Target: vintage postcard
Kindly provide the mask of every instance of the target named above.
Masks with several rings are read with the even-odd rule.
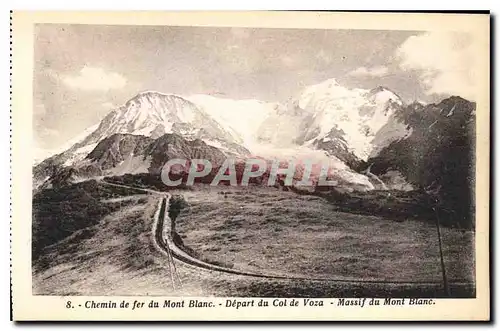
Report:
[[[451,14],[411,13],[293,12],[27,12],[12,12],[12,219],[12,307],[14,320],[112,320],[155,321],[252,320],[271,321],[490,320],[489,237],[490,18],[488,13]]]

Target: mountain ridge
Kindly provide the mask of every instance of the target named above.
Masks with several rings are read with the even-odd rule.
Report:
[[[367,161],[373,174],[383,176],[389,172],[399,172],[410,183],[419,189],[426,192],[440,211],[446,215],[446,221],[462,226],[470,227],[474,219],[472,215],[475,207],[474,197],[475,179],[475,152],[476,120],[475,116],[476,104],[458,96],[453,96],[436,103],[423,106],[415,104],[407,108],[405,112],[400,115],[402,119],[411,129],[410,134],[403,139],[396,140],[382,149],[380,153]]]
[[[371,89],[344,88],[334,78],[318,84],[307,87],[296,97],[283,104],[252,99],[236,100],[205,95],[182,96],[149,90],[142,91],[108,113],[92,132],[63,152],[46,159],[34,167],[34,182],[43,182],[63,168],[75,166],[80,169],[86,164],[98,165],[115,169],[118,162],[129,162],[118,172],[145,170],[142,164],[148,156],[155,160],[153,168],[157,169],[162,158],[153,151],[146,157],[139,150],[144,149],[155,140],[168,134],[175,134],[190,143],[177,142],[185,148],[192,148],[191,142],[203,143],[213,149],[211,155],[219,159],[219,152],[226,157],[248,158],[257,157],[283,159],[293,151],[298,161],[311,157],[321,160],[328,159],[334,167],[356,182],[369,188],[370,174],[361,174],[369,161],[394,142],[406,139],[412,132],[405,118],[405,109],[409,107],[425,107],[420,104],[406,105],[396,93],[381,85]],[[360,177],[348,174],[357,171]],[[134,138],[126,135],[143,137]]]

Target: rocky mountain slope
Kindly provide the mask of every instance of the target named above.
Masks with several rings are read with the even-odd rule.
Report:
[[[342,87],[334,78],[308,87],[296,97],[283,104],[250,100],[233,100],[204,95],[196,95],[185,97],[149,91],[140,93],[109,113],[98,125],[88,130],[64,151],[45,160],[33,168],[35,187],[52,178],[82,180],[92,176],[158,172],[164,162],[172,157],[195,158],[206,155],[212,163],[218,163],[224,157],[243,159],[254,157],[287,162],[291,160],[300,163],[305,161],[328,162],[334,176],[345,186],[351,186],[368,190],[393,188],[406,190],[430,185],[409,168],[426,156],[418,149],[441,140],[428,133],[443,131],[458,139],[462,133],[443,129],[450,125],[454,127],[460,124],[465,100],[459,102],[457,98],[445,100],[438,105],[423,106],[419,104],[405,105],[397,94],[384,87],[378,87],[370,90]],[[456,102],[456,108],[447,111],[445,105]],[[413,150],[414,143],[418,151],[403,155],[405,150]],[[401,156],[393,157],[395,149],[400,151]],[[431,130],[424,133],[423,126]]]
[[[394,121],[394,117],[404,106],[403,101],[393,92],[383,87],[379,87],[371,90],[357,89],[349,89],[339,85],[335,80],[329,80],[320,84],[308,87],[303,92],[296,101],[297,108],[304,110],[305,115],[300,126],[296,140],[299,145],[306,145],[326,151],[330,155],[334,155],[352,167],[356,167],[361,161],[365,161],[379,145],[386,144],[405,135],[404,125],[399,127],[404,130],[393,131],[398,134],[388,135],[381,131],[390,121]]]
[[[411,133],[403,139],[395,141],[383,148],[377,156],[368,159],[372,173],[381,176],[390,172],[398,172],[416,187],[426,191],[443,212],[448,214],[448,218],[457,224],[470,225],[474,204],[473,199],[474,195],[475,157],[475,104],[459,97],[454,96],[446,99],[437,104],[432,104],[425,106],[418,104],[412,104],[399,114],[400,119],[411,129]]]
[[[246,153],[245,149],[238,145],[239,141],[219,123],[203,110],[193,103],[179,96],[148,91],[140,93],[120,107],[109,113],[101,122],[98,128],[83,141],[83,145],[97,142],[115,133],[128,133],[136,135],[144,135],[153,138],[157,138],[167,133],[173,133],[181,135],[188,139],[206,139],[218,142],[224,147],[233,152]]]
[[[35,186],[48,179],[54,172],[66,167],[74,166],[87,157],[102,140],[115,134],[130,134],[149,137],[155,139],[167,133],[173,133],[183,137],[188,140],[200,139],[221,150],[226,154],[243,156],[249,154],[248,150],[240,144],[241,138],[226,129],[203,110],[191,102],[181,97],[154,92],[143,92],[128,101],[122,106],[113,110],[96,126],[86,130],[85,135],[61,153],[54,155],[38,164],[33,168],[33,175]]]
[[[159,175],[163,166],[168,160],[177,158],[189,160],[194,159],[205,159],[210,160],[214,167],[220,166],[226,158],[225,154],[216,148],[208,145],[200,139],[188,140],[177,134],[168,133],[161,136],[156,139],[144,136],[127,134],[114,134],[100,141],[93,151],[82,160],[77,161],[70,166],[56,168],[42,184],[43,188],[63,186],[71,182],[75,182],[93,177],[143,173]]]

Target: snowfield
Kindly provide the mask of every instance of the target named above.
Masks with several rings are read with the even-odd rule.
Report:
[[[323,161],[327,158],[343,181],[364,185],[370,190],[372,186],[366,176],[354,172],[332,151],[324,150],[320,143],[346,146],[347,150],[361,160],[366,160],[393,141],[405,137],[408,133],[404,125],[394,116],[403,105],[403,101],[394,93],[382,87],[370,90],[360,89],[349,89],[339,85],[335,79],[331,79],[308,87],[295,98],[284,104],[254,100],[236,100],[198,94],[185,97],[153,91],[144,91],[113,110],[97,125],[90,128],[64,146],[62,158],[64,166],[78,166],[102,139],[117,133],[139,135],[156,138],[168,133],[176,133],[189,140],[200,139],[209,145],[218,148],[227,155],[247,157],[260,157],[269,159]],[[120,168],[120,173],[131,167],[135,171],[146,168],[138,159]]]
[[[367,160],[375,146],[373,142],[376,135],[391,119],[394,114],[402,107],[403,101],[394,93],[384,88],[377,88],[372,90],[358,89],[350,89],[340,86],[335,79],[331,79],[319,84],[307,87],[298,99],[298,105],[308,113],[308,125],[306,130],[302,132],[300,138],[306,145],[317,139],[327,141],[331,139],[328,135],[333,128],[343,131],[345,141],[355,155],[363,160]],[[396,139],[400,137],[392,137]]]

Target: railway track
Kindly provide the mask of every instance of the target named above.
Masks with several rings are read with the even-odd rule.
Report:
[[[163,222],[166,212],[166,208],[168,201],[168,196],[161,199],[160,208],[154,231],[155,236],[155,240],[158,245],[165,253],[167,257],[167,262],[169,266],[170,273],[172,285],[173,289],[176,290],[182,288],[182,282],[176,267],[175,260],[169,245],[165,242],[165,238],[162,231],[164,220]]]
[[[338,279],[310,277],[304,277],[277,275],[241,271],[234,269],[219,266],[208,263],[195,258],[186,253],[180,248],[175,245],[172,239],[172,228],[171,221],[168,216],[166,208],[161,208],[158,221],[156,222],[157,226],[155,233],[158,241],[158,245],[164,250],[169,251],[173,258],[190,265],[212,271],[216,271],[236,275],[270,279],[285,280],[319,281],[324,282],[360,283],[371,284],[375,284],[414,285],[434,285],[441,286],[442,283],[438,281],[399,281],[371,280],[343,279]],[[454,282],[453,285],[471,285],[468,283]],[[164,198],[162,205],[167,205],[168,199]]]
[[[383,280],[362,280],[356,279],[334,278],[301,277],[295,276],[276,275],[252,272],[241,271],[212,264],[202,261],[190,255],[174,244],[172,233],[172,222],[168,215],[168,205],[170,197],[163,192],[111,183],[103,181],[104,183],[121,187],[127,187],[131,189],[157,194],[162,196],[155,222],[153,230],[155,240],[158,246],[167,256],[168,262],[170,267],[173,287],[176,288],[182,285],[181,279],[177,271],[175,260],[196,267],[211,271],[221,272],[228,274],[267,279],[298,281],[311,281],[341,283],[364,284],[381,284],[401,286],[421,285],[424,286],[442,286],[442,282],[438,281],[405,281]],[[449,285],[456,286],[473,286],[473,283],[459,280],[451,280]]]

